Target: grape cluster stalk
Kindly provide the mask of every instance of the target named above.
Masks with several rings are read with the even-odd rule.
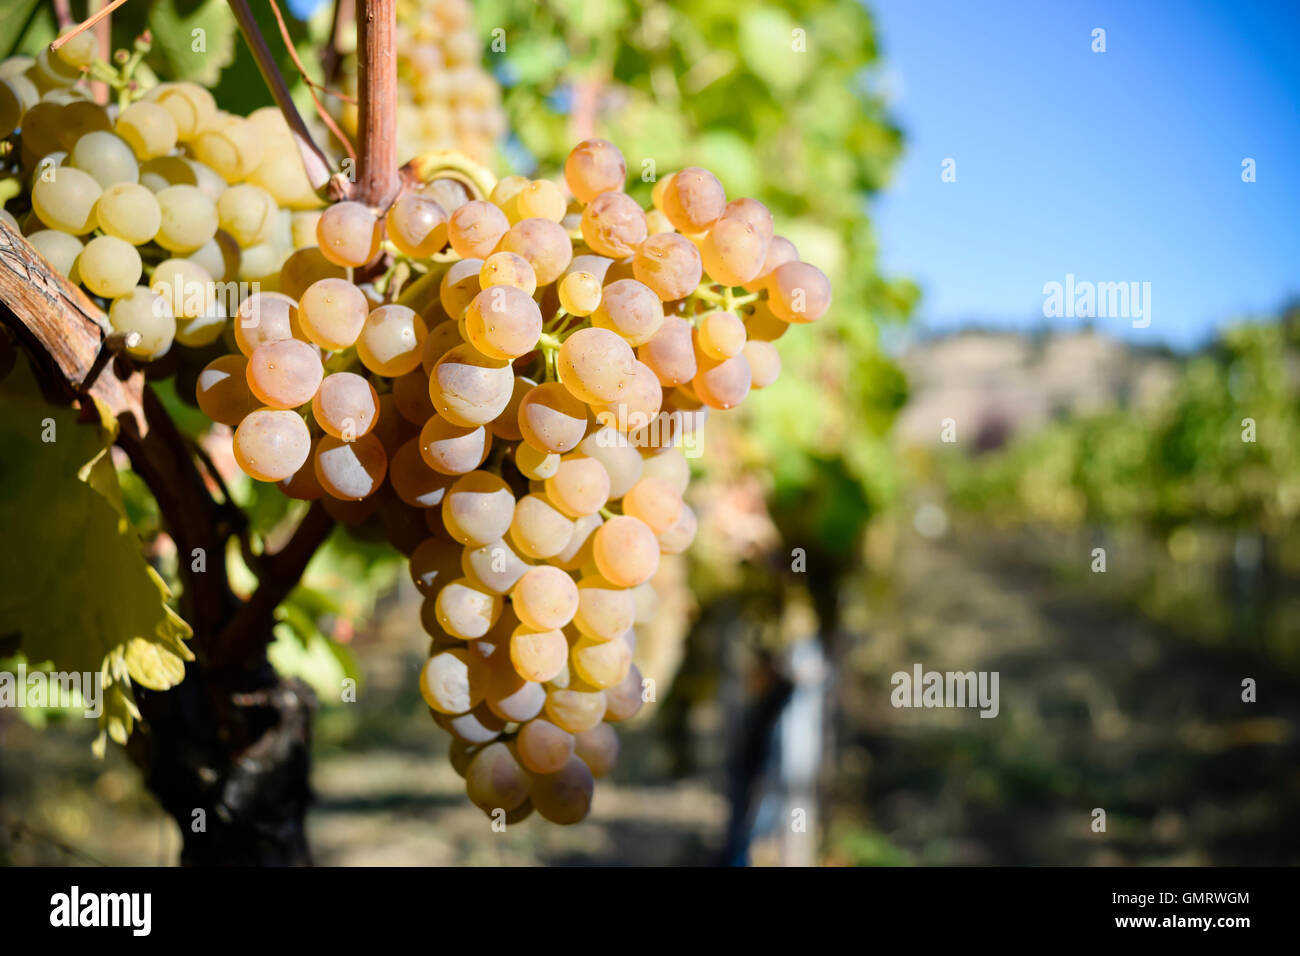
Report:
[[[611,772],[620,746],[612,725],[638,714],[649,686],[633,662],[638,628],[651,621],[660,602],[652,581],[662,562],[679,561],[696,534],[696,513],[684,499],[707,417],[772,384],[781,369],[775,342],[790,326],[818,320],[831,304],[830,283],[775,229],[771,212],[756,198],[729,199],[713,173],[691,166],[656,181],[649,210],[626,193],[627,165],[616,145],[598,138],[579,143],[567,157],[561,181],[510,176],[498,181],[472,163],[412,163],[430,172],[381,211],[350,200],[319,208],[279,114],[261,110],[244,119],[218,110],[209,93],[191,84],[162,84],[133,99],[123,71],[119,104],[100,107],[71,87],[94,54],[77,37],[54,53],[0,64],[0,132],[20,131],[14,223],[53,266],[106,304],[115,330],[140,333],[131,355],[154,375],[194,368],[181,387],[213,422],[231,428],[234,460],[247,475],[324,509],[356,534],[377,527],[408,560],[430,646],[418,685],[436,724],[452,735],[450,758],[472,801],[490,816],[573,824],[588,815],[596,779]],[[215,288],[247,276],[256,281],[224,303]]]

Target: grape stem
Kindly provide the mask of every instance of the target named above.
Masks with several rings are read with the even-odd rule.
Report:
[[[57,38],[50,45],[51,50],[57,50],[73,38],[96,24],[126,2],[126,0],[112,0],[107,5],[68,32]]]

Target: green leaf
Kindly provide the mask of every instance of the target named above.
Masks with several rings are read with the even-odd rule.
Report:
[[[141,555],[139,538],[127,518],[108,451],[113,435],[111,418],[81,423],[76,408],[47,404],[26,360],[19,361],[0,387],[0,520],[14,546],[0,550],[0,635],[19,634],[18,648],[29,662],[47,664],[53,671],[103,673],[107,686],[101,727],[117,741],[124,741],[137,714],[129,690],[130,680],[159,691],[175,685],[184,677],[184,661],[193,657],[183,641],[191,635],[190,627],[168,607],[169,589]]]
[[[189,80],[205,86],[215,86],[224,68],[234,59],[236,45],[236,24],[225,0],[156,0],[150,9],[149,20],[154,48],[165,63],[164,73],[169,80]]]

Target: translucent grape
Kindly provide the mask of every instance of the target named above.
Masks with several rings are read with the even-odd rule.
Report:
[[[519,759],[528,770],[536,774],[555,774],[562,770],[573,756],[575,748],[575,737],[544,718],[531,719],[520,728],[516,742]]]
[[[387,469],[387,456],[378,438],[371,434],[347,442],[330,435],[323,436],[318,442],[314,458],[316,476],[327,493],[335,498],[356,501],[369,497],[382,485]]]
[[[687,238],[675,233],[662,233],[648,237],[638,248],[633,260],[633,271],[636,279],[648,286],[665,302],[683,298],[698,288],[703,276],[703,266],[699,250]]]
[[[604,425],[612,426],[623,432],[630,432],[648,426],[658,414],[662,406],[663,390],[657,375],[644,363],[636,360],[633,365],[633,379],[624,389],[616,401],[593,406],[597,421]]]
[[[267,191],[256,185],[245,183],[228,187],[217,201],[219,227],[233,237],[240,246],[250,246],[267,240],[273,229],[278,208],[274,199]]]
[[[640,519],[657,535],[664,533],[678,521],[683,505],[680,495],[664,478],[648,477],[640,480],[623,498],[623,513]]]
[[[547,219],[531,218],[522,220],[510,228],[501,239],[494,251],[514,252],[528,261],[533,268],[539,286],[549,285],[559,278],[572,259],[572,244],[564,228],[557,223]]]
[[[486,459],[492,445],[492,434],[481,426],[463,426],[451,423],[440,415],[429,419],[420,432],[419,439],[421,455],[430,468],[447,475],[461,475],[475,470]]]
[[[688,382],[695,376],[697,369],[693,331],[690,322],[676,315],[669,315],[654,336],[637,349],[637,358],[652,370],[662,385],[668,387]]]
[[[689,484],[690,476],[689,463],[680,449],[673,447],[645,458],[643,464],[643,475],[664,480],[680,495],[684,495]]]
[[[173,185],[160,191],[155,195],[160,208],[161,224],[153,240],[171,252],[184,253],[197,249],[213,237],[219,226],[216,203],[197,187],[186,185]]]
[[[658,543],[652,530],[642,520],[626,515],[619,515],[607,520],[595,534],[593,545],[593,559],[602,576],[617,586],[633,587],[649,579],[658,567],[660,553]]]
[[[557,291],[560,303],[566,312],[578,316],[588,316],[599,305],[602,292],[601,282],[594,274],[584,271],[568,272],[557,285]]]
[[[366,264],[377,256],[382,242],[384,229],[382,222],[362,203],[344,200],[325,209],[317,223],[317,241],[323,255],[330,261],[343,266],[358,267]]]
[[[649,287],[635,279],[620,279],[605,286],[600,303],[591,316],[593,326],[615,332],[633,346],[639,346],[650,340],[664,323],[664,313],[660,299]]]
[[[549,720],[561,728],[571,733],[577,734],[589,729],[599,723],[603,717],[606,706],[606,698],[601,690],[586,691],[569,688],[548,690],[545,712]]]
[[[302,298],[306,291],[313,283],[325,279],[346,279],[346,269],[330,262],[322,255],[318,247],[314,246],[301,248],[289,255],[282,264],[280,274],[279,290],[296,301]]]
[[[538,559],[547,558],[559,553],[566,545],[573,531],[573,522],[552,504],[546,497],[536,494],[530,494],[517,501],[509,531],[511,540],[521,553],[528,557]]]
[[[126,141],[106,129],[87,133],[78,139],[69,154],[68,159],[73,166],[94,178],[103,188],[122,183],[137,183],[140,176],[140,167],[133,151]]]
[[[54,52],[63,63],[78,70],[89,66],[96,59],[98,42],[93,32],[85,31],[68,40]],[[67,33],[67,29],[60,31],[60,35]]]
[[[604,690],[607,703],[604,720],[610,722],[615,722],[629,719],[638,713],[643,703],[643,693],[642,676],[637,666],[633,663],[624,679],[618,684]]]
[[[448,533],[460,543],[474,547],[490,543],[503,537],[509,529],[514,514],[515,498],[509,486],[500,476],[485,471],[473,471],[458,478],[442,501],[442,518]]]
[[[437,594],[435,609],[439,623],[448,634],[467,640],[483,637],[492,627],[502,611],[502,600],[500,596],[475,587],[468,578],[461,577],[445,585]]]
[[[428,377],[421,367],[393,380],[391,393],[400,415],[411,423],[422,426],[436,411],[429,396]]]
[[[262,408],[249,413],[240,423],[234,435],[233,448],[236,461],[249,476],[262,481],[279,481],[293,475],[306,461],[311,449],[311,437],[306,424],[296,412]]]
[[[592,543],[595,532],[604,521],[599,512],[578,516],[574,521],[572,534],[562,550],[548,559],[556,567],[567,571],[578,570],[592,564]]]
[[[354,441],[372,430],[379,417],[379,397],[372,384],[360,375],[348,372],[337,372],[324,376],[310,401],[314,420],[330,436],[346,441]]]
[[[39,177],[33,186],[31,197],[33,209],[42,222],[51,228],[78,235],[91,231],[95,226],[94,211],[96,203],[102,191],[100,184],[86,172],[70,167],[59,167],[49,179]]]
[[[138,332],[142,338],[137,344],[127,349],[129,355],[137,359],[149,361],[162,357],[169,351],[175,336],[176,321],[166,301],[144,287],[135,287],[113,301],[109,309],[108,318],[110,324],[115,331],[127,333]],[[252,409],[245,405],[244,412]],[[201,398],[199,404],[202,409],[203,403]],[[200,373],[200,382],[204,376]]]
[[[677,519],[672,526],[658,534],[659,546],[662,554],[679,554],[689,548],[695,537],[697,529],[697,520],[694,510],[688,505],[683,503]]]
[[[563,193],[554,183],[547,180],[533,180],[515,194],[514,201],[521,219],[534,218],[547,219],[558,223],[564,218],[567,206]]]
[[[723,218],[716,222],[700,244],[700,253],[704,269],[714,281],[726,286],[739,286],[751,281],[759,274],[766,255],[766,243],[752,225],[744,220]]]
[[[161,212],[158,202],[150,191],[137,183],[117,183],[106,188],[97,201],[95,211],[97,224],[107,234],[125,241],[134,246],[143,245],[152,239],[161,225]]]
[[[83,248],[81,241],[76,237],[68,233],[53,229],[44,229],[27,236],[27,241],[44,257],[55,270],[65,276],[72,276],[76,261]],[[20,231],[14,226],[15,231]]]
[[[602,689],[616,685],[625,678],[630,668],[632,656],[629,646],[622,640],[601,641],[583,638],[574,645],[571,656],[571,667],[581,680],[593,687]]]
[[[532,568],[520,577],[511,593],[512,606],[522,624],[536,631],[558,630],[569,624],[577,608],[578,602],[578,588],[572,578],[561,569],[547,565]]]
[[[481,291],[480,276],[483,260],[475,258],[467,258],[454,263],[444,275],[440,285],[440,303],[448,316],[454,320],[458,320],[472,301]]]
[[[580,633],[593,640],[614,640],[633,626],[635,615],[635,602],[631,591],[599,576],[587,576],[578,583],[579,599],[573,622]]]
[[[427,328],[422,318],[410,308],[395,303],[374,309],[368,316],[356,341],[357,356],[368,370],[379,375],[394,377],[408,373],[420,364],[423,343],[427,333]]]
[[[416,258],[426,258],[441,250],[448,242],[448,214],[436,200],[418,193],[408,193],[402,195],[387,213],[385,227],[388,237],[402,254]]]
[[[510,285],[497,285],[485,288],[473,299],[465,313],[465,327],[470,342],[480,353],[494,359],[511,361],[535,349],[543,324],[541,313],[529,292]],[[497,256],[493,255],[484,266],[485,271]]]
[[[316,476],[314,464],[314,457],[317,443],[313,445],[308,461],[293,474],[277,483],[281,491],[285,496],[298,500],[315,501],[325,497],[325,492]]]
[[[532,267],[523,257],[511,252],[498,252],[488,256],[480,270],[480,286],[484,290],[494,286],[509,286],[520,290],[530,297],[535,293],[537,285],[536,276]]]
[[[523,442],[515,448],[515,465],[525,477],[535,480],[543,480],[556,472],[561,459],[559,454],[540,451],[529,443]]]
[[[496,249],[502,238],[510,228],[510,223],[504,212],[491,202],[476,200],[463,204],[451,214],[448,225],[448,237],[453,250],[465,260],[474,259],[485,259]],[[449,309],[449,315],[456,315]]]
[[[477,547],[465,547],[462,557],[461,566],[466,575],[492,593],[503,594],[510,590],[529,567],[503,538]]]
[[[766,287],[768,278],[776,268],[788,262],[798,261],[799,257],[796,246],[789,240],[782,236],[772,236],[768,244],[763,264],[755,278],[746,283],[744,287],[748,292],[755,292]]]
[[[481,702],[477,707],[467,713],[453,716],[435,715],[435,722],[453,735],[453,739],[478,746],[498,739],[506,723],[498,717]],[[466,771],[468,775],[468,765]]]
[[[456,180],[448,178],[439,178],[425,185],[420,188],[420,193],[438,202],[449,215],[454,212],[471,199],[464,185]]]
[[[574,752],[589,768],[593,776],[598,779],[607,776],[613,769],[617,761],[620,749],[619,737],[616,731],[607,723],[602,722],[589,730],[577,735],[575,741]]]
[[[469,652],[461,647],[442,650],[432,655],[421,669],[419,687],[426,704],[433,710],[443,714],[455,715],[469,711],[481,701],[483,693],[482,683],[484,676],[481,665],[473,661]]]
[[[234,324],[234,336],[237,347],[244,355],[249,356],[262,344],[294,338],[298,323],[298,311],[296,302],[288,296],[274,292],[260,292],[248,297],[239,306]],[[159,274],[155,270],[155,281]]]
[[[631,347],[622,337],[606,329],[589,328],[578,330],[565,339],[558,354],[558,369],[565,388],[578,399],[590,405],[616,399],[636,378],[636,359]]]
[[[163,84],[149,91],[146,97],[162,106],[171,116],[176,126],[179,139],[183,141],[193,137],[216,113],[215,99],[208,90],[194,83],[180,82]]]
[[[695,393],[704,404],[717,409],[727,409],[737,406],[749,392],[752,376],[747,359],[741,354],[721,362],[697,354],[698,371],[691,384]]]
[[[531,379],[516,374],[511,397],[501,414],[488,425],[496,438],[510,442],[519,442],[522,438],[518,418],[519,408],[525,397],[537,384]]]
[[[621,259],[633,255],[646,239],[648,233],[645,213],[634,199],[622,192],[605,192],[593,199],[583,211],[581,222],[582,236],[593,251],[601,255],[616,259]]]
[[[775,316],[772,312],[767,301],[759,301],[753,306],[753,311],[745,320],[747,339],[751,341],[758,340],[773,342],[783,336],[790,327],[790,323]]]
[[[357,343],[370,313],[369,306],[363,293],[352,283],[343,278],[330,277],[315,280],[303,292],[298,302],[298,315],[303,331],[310,340],[322,348],[336,352]]]
[[[715,176],[707,170],[697,167],[689,167],[674,174],[663,189],[661,209],[675,228],[683,233],[698,234],[706,231],[720,218],[726,205],[725,190]]]
[[[582,203],[588,203],[603,193],[623,189],[626,178],[626,164],[620,151],[611,143],[602,139],[591,139],[578,144],[567,157],[564,170],[566,182],[574,196]]]
[[[131,243],[109,235],[103,235],[90,240],[84,247],[77,260],[78,275],[82,283],[95,294],[107,298],[114,298],[125,295],[136,287],[143,273],[143,264],[138,251]]]
[[[526,177],[519,175],[508,175],[497,181],[491,191],[489,198],[491,202],[509,215],[516,197],[531,181]],[[522,217],[515,216],[512,221],[517,221]]]
[[[311,344],[290,338],[265,343],[257,347],[248,358],[247,376],[249,387],[263,404],[275,409],[293,409],[310,402],[322,384],[323,368],[318,351]]]
[[[609,487],[609,477],[599,460],[578,455],[570,455],[563,458],[555,474],[544,482],[547,496],[556,507],[571,518],[595,513],[608,502]]]
[[[448,320],[439,323],[429,330],[422,352],[421,365],[426,376],[431,374],[438,360],[448,351],[456,346],[465,344],[460,334],[457,322]]]
[[[773,271],[767,283],[769,307],[777,317],[793,323],[810,323],[821,317],[828,310],[831,300],[831,288],[826,276],[816,267],[806,263],[796,261],[782,264]]]
[[[452,482],[451,477],[433,470],[423,459],[418,439],[412,438],[403,443],[390,457],[389,478],[395,492],[404,503],[419,508],[433,508],[440,505]]]
[[[537,451],[562,454],[575,448],[586,433],[588,413],[586,405],[571,394],[562,384],[551,382],[530,389],[520,402],[517,419],[523,439]]]
[[[559,674],[566,664],[569,648],[564,634],[559,630],[537,630],[521,625],[512,634],[510,640],[510,659],[518,675],[529,681],[544,682]]]
[[[760,389],[769,386],[778,378],[781,367],[781,359],[776,347],[767,341],[758,340],[745,343],[742,352],[751,370],[751,388]]]
[[[514,387],[514,371],[509,361],[485,356],[471,345],[461,345],[450,350],[435,365],[429,384],[430,397],[440,416],[455,424],[470,426],[486,424],[500,415],[510,401]]]
[[[497,810],[513,811],[529,799],[531,780],[504,743],[495,742],[487,745],[472,758],[465,771],[466,792],[472,802],[490,816]]]
[[[169,112],[158,104],[142,100],[132,103],[120,112],[113,130],[129,144],[138,158],[145,160],[165,155],[175,148],[178,135],[177,125]]]
[[[609,500],[621,499],[641,476],[643,469],[643,459],[638,450],[629,443],[625,435],[610,427],[601,427],[583,439],[577,448],[581,453],[600,462],[610,479]]]
[[[744,323],[731,312],[715,311],[700,317],[697,329],[697,340],[700,350],[711,359],[722,361],[740,354],[746,342],[746,333]]]

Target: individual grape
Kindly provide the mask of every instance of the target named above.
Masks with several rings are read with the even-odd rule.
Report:
[[[436,363],[429,382],[430,397],[440,416],[455,424],[466,426],[483,425],[498,417],[509,403],[514,387],[514,370],[508,361],[485,356],[471,345],[461,345],[450,350]]]
[[[581,634],[594,640],[614,640],[634,625],[635,605],[633,594],[629,589],[616,585],[603,577],[589,576],[582,579],[578,584],[579,600],[573,623]]]
[[[623,189],[626,178],[626,164],[620,151],[611,143],[602,139],[590,139],[578,144],[567,157],[564,170],[566,182],[574,196],[582,203],[589,203],[600,194]]]
[[[140,166],[133,151],[126,141],[108,130],[96,130],[85,134],[78,139],[69,154],[68,159],[72,166],[90,175],[105,189],[116,184],[137,183],[140,177]]]
[[[536,559],[547,558],[559,553],[566,545],[573,531],[573,522],[552,504],[546,497],[536,494],[530,494],[517,501],[509,531],[511,540],[523,555]]]
[[[572,244],[564,228],[557,223],[547,219],[531,218],[522,220],[510,228],[501,238],[494,251],[514,252],[528,261],[533,268],[539,286],[549,285],[559,278],[572,259]]]
[[[760,389],[769,386],[778,378],[781,367],[780,355],[771,342],[758,340],[745,343],[742,353],[751,369],[751,388]]]
[[[56,271],[65,276],[71,277],[78,257],[84,246],[77,237],[68,233],[53,229],[44,229],[27,236],[27,240],[49,263]],[[14,231],[21,231],[14,225]]]
[[[660,553],[658,543],[652,530],[642,520],[626,515],[618,515],[606,521],[596,533],[593,542],[594,561],[602,576],[617,586],[633,587],[649,579],[658,567]]]
[[[170,113],[160,105],[146,101],[136,101],[120,111],[113,131],[127,142],[140,160],[147,160],[168,154],[176,145],[178,133],[177,126]]]
[[[135,287],[114,300],[109,309],[108,320],[114,331],[126,333],[137,332],[142,336],[137,344],[127,349],[128,354],[139,360],[150,361],[160,358],[169,351],[176,333],[176,321],[166,301],[144,287]],[[253,405],[244,405],[244,412],[250,411]],[[199,402],[201,409],[204,403],[200,397]],[[203,372],[198,379],[203,380]]]
[[[635,369],[636,359],[631,347],[622,337],[606,329],[586,328],[577,331],[567,337],[559,350],[557,364],[565,388],[578,399],[589,404],[595,404],[615,400],[624,389],[634,382],[637,374]]]
[[[569,624],[577,608],[578,600],[578,589],[572,578],[561,569],[547,565],[532,568],[521,576],[511,592],[512,607],[523,625],[537,631],[559,630]]]
[[[483,463],[491,449],[492,434],[480,426],[463,426],[451,423],[440,415],[429,419],[420,431],[419,439],[421,455],[426,463],[434,470],[447,475],[460,475],[473,471]]]
[[[77,260],[77,268],[80,281],[94,294],[107,298],[114,298],[125,295],[136,287],[143,273],[143,264],[137,249],[130,243],[110,235],[103,235],[90,240],[84,247]]]
[[[635,608],[634,624],[648,624],[656,617],[661,600],[653,582],[645,582],[631,589],[633,596]],[[632,644],[633,653],[635,653],[635,628],[631,628],[623,634],[622,638]]]
[[[31,196],[33,210],[46,226],[76,235],[80,235],[91,231],[95,226],[94,210],[97,201],[102,192],[100,184],[88,174],[79,169],[68,167],[59,167],[51,178],[38,178],[33,186]]]
[[[752,375],[747,359],[741,354],[721,362],[697,354],[698,370],[691,384],[695,393],[704,404],[717,409],[726,409],[734,407],[741,402],[748,393],[752,380]]]
[[[427,328],[422,318],[408,307],[391,303],[375,309],[368,316],[356,341],[357,356],[369,371],[387,377],[404,375],[419,366]]]
[[[658,208],[652,208],[646,212],[647,229],[650,236],[675,232],[671,223],[663,213]]]
[[[142,245],[150,241],[161,227],[161,209],[155,197],[148,189],[134,182],[123,182],[108,186],[96,201],[95,216],[98,226],[107,234],[125,241],[134,246]]]
[[[601,282],[594,274],[584,271],[566,273],[557,285],[558,297],[562,308],[570,314],[585,317],[595,310],[600,302],[602,291]]]
[[[608,502],[609,486],[609,477],[601,463],[595,459],[582,456],[570,455],[563,458],[555,474],[544,482],[547,496],[558,509],[573,518],[598,512]]]
[[[634,279],[620,279],[605,286],[600,303],[591,316],[593,326],[615,332],[634,347],[642,345],[652,338],[664,322],[664,312],[658,296],[646,285]]]
[[[453,250],[465,260],[486,259],[496,248],[511,226],[504,212],[491,202],[476,200],[465,203],[452,213],[448,225],[448,237]],[[449,315],[455,315],[449,308]]]
[[[223,192],[217,203],[219,227],[233,237],[240,246],[250,246],[266,241],[272,232],[278,208],[273,197],[265,190],[258,186],[246,183],[241,183],[230,187]]]
[[[178,138],[184,142],[197,134],[216,113],[215,99],[208,90],[194,83],[179,82],[161,84],[148,92],[146,98],[159,104],[170,114],[176,127]]]
[[[325,512],[338,523],[350,528],[356,528],[365,524],[378,512],[382,501],[382,495],[373,495],[360,501],[342,500],[326,494],[320,500]],[[373,530],[368,533],[371,538],[377,537]]]
[[[249,477],[263,481],[279,481],[293,475],[306,461],[311,449],[311,438],[307,425],[296,412],[263,408],[249,413],[240,423],[234,435],[233,448],[236,461]]]
[[[587,428],[587,409],[584,403],[573,395],[561,384],[552,382],[539,385],[529,390],[519,405],[517,420],[524,441],[538,451],[562,454],[572,450],[582,440]]]
[[[585,272],[593,276],[597,281],[597,290],[606,281],[610,268],[615,261],[607,257],[588,253],[584,253],[573,257],[562,276],[566,277],[574,273]]]
[[[766,255],[766,243],[752,225],[744,220],[723,218],[716,222],[700,244],[700,254],[704,268],[713,281],[725,286],[739,286],[751,281],[759,274]]]
[[[633,259],[633,272],[637,280],[649,287],[664,301],[682,299],[698,288],[703,276],[703,267],[700,252],[687,238],[675,233],[661,233],[648,237],[638,248]]]
[[[481,702],[477,707],[467,713],[453,716],[435,714],[434,721],[441,727],[453,735],[453,739],[476,745],[486,744],[498,739],[506,724]]]
[[[724,361],[741,353],[746,341],[746,333],[744,324],[734,313],[723,311],[713,311],[700,318],[697,328],[697,339],[700,350],[711,359],[718,361]]]
[[[669,314],[653,337],[637,349],[637,357],[653,371],[661,385],[668,387],[688,382],[695,376],[697,369],[691,323],[679,316]]]
[[[580,516],[574,520],[573,531],[563,550],[547,559],[556,567],[567,571],[580,569],[592,563],[592,541],[595,532],[604,521],[598,512]]]
[[[680,494],[663,478],[647,477],[642,479],[624,496],[623,503],[624,514],[640,519],[657,535],[667,532],[679,519],[683,505]]]
[[[607,702],[602,690],[579,690],[572,688],[548,690],[545,712],[550,721],[566,731],[576,734],[584,732],[599,723],[603,717]]]
[[[193,183],[205,196],[215,204],[229,184],[218,172],[204,163],[194,159],[186,159],[185,161],[193,177]]]
[[[213,344],[220,338],[227,326],[228,314],[224,303],[217,299],[206,313],[190,318],[178,317],[175,340],[178,344],[191,348],[203,348]]]
[[[420,188],[420,194],[432,199],[437,202],[450,215],[470,200],[470,195],[463,184],[454,179],[446,178],[440,178],[426,184]]]
[[[519,442],[523,438],[519,425],[519,408],[525,397],[537,384],[531,379],[516,375],[510,400],[500,415],[487,426],[493,433],[496,438],[509,442]]]
[[[543,320],[537,305],[526,291],[509,284],[483,288],[470,304],[465,314],[465,327],[470,343],[483,355],[500,360],[512,360],[534,350],[542,330]],[[486,272],[491,262],[502,254],[496,254],[483,265]]]
[[[663,190],[661,208],[673,226],[683,233],[696,234],[705,232],[720,218],[726,205],[725,190],[715,176],[707,170],[697,167],[689,167],[674,174]]]
[[[499,252],[488,256],[480,270],[480,287],[484,290],[494,286],[514,287],[530,297],[535,293],[537,285],[536,276],[532,267],[523,257],[511,252]]]
[[[481,665],[473,661],[470,652],[463,648],[456,647],[438,651],[431,656],[421,670],[419,684],[421,693],[427,705],[436,712],[451,715],[464,713],[478,705],[483,695],[482,685],[484,676]]]
[[[378,395],[372,384],[362,376],[349,372],[337,372],[324,376],[310,401],[314,420],[329,436],[349,442],[369,433],[376,424],[380,412]],[[261,346],[254,356],[263,349],[277,346],[286,346],[297,339]]]
[[[473,471],[458,478],[442,501],[442,518],[448,533],[462,544],[477,547],[498,540],[506,534],[513,518],[515,503],[514,495],[509,486],[500,476],[485,471]]]
[[[554,183],[547,180],[532,180],[513,196],[520,219],[537,218],[547,219],[558,223],[564,218],[567,206],[563,193]]]
[[[343,201],[326,208],[317,224],[317,241],[323,255],[330,261],[342,266],[357,267],[367,264],[378,255],[383,237],[384,225],[364,204],[352,201]]]
[[[527,177],[519,175],[509,175],[499,180],[493,187],[489,196],[490,201],[509,215],[513,207],[514,201],[519,193],[531,182]],[[518,221],[519,217],[512,217],[512,221]]]
[[[265,344],[294,338],[299,321],[297,303],[288,296],[274,292],[259,292],[247,297],[239,306],[234,325],[234,336],[236,345],[245,356],[251,356],[258,347]],[[184,285],[187,290],[190,286],[191,275],[186,274]],[[159,271],[155,270],[154,279],[158,278]]]
[[[500,594],[508,592],[529,567],[503,538],[484,545],[465,548],[462,557],[461,566],[466,576],[477,582],[490,592]]]
[[[625,435],[612,428],[603,426],[583,439],[577,448],[581,453],[600,462],[604,467],[610,481],[609,500],[619,500],[640,479],[644,466],[641,454],[629,442]]]
[[[461,577],[461,567],[457,548],[444,538],[430,537],[423,540],[412,553],[409,559],[409,571],[412,581],[421,594],[434,597],[449,583]]]
[[[488,633],[502,611],[502,597],[475,587],[469,579],[462,577],[448,583],[438,592],[435,604],[436,617],[444,631],[453,636],[467,640],[479,638]]]
[[[829,281],[819,269],[807,263],[797,261],[784,263],[773,271],[768,281],[769,307],[777,317],[796,324],[809,323],[821,317],[828,310],[831,300],[831,291]]]
[[[327,493],[338,499],[358,501],[368,497],[379,489],[387,472],[387,456],[380,441],[373,435],[364,435],[352,441],[344,441],[331,435],[325,435],[319,440],[314,458],[316,476]]]
[[[720,218],[724,220],[737,220],[749,224],[760,237],[765,247],[773,240],[774,226],[772,213],[761,201],[751,198],[740,198],[727,203]]]
[[[472,802],[490,816],[497,810],[511,811],[517,809],[529,799],[531,780],[504,743],[494,742],[487,745],[472,758],[467,767],[465,776],[467,794]]]
[[[459,320],[471,302],[481,292],[480,275],[483,260],[475,258],[467,258],[454,263],[444,275],[440,285],[440,303],[448,316],[454,320]]]
[[[575,736],[543,718],[528,720],[520,729],[516,741],[519,759],[528,770],[536,774],[554,774],[562,770],[574,754]]]
[[[575,756],[558,773],[533,777],[531,802],[538,814],[550,822],[562,825],[577,824],[589,814],[594,787],[594,781],[591,773],[585,763]]]
[[[584,209],[581,220],[582,236],[592,250],[601,255],[616,259],[622,259],[634,254],[647,237],[647,227],[645,213],[634,199],[622,192],[605,192],[593,199]]]
[[[286,256],[283,247],[271,242],[264,242],[242,249],[238,271],[238,277],[241,282],[259,287],[263,284],[273,289]]]
[[[183,254],[197,249],[213,237],[220,225],[215,203],[196,186],[174,185],[160,191],[155,195],[160,208],[161,224],[153,240],[169,251]]]
[[[788,262],[794,262],[799,260],[797,248],[791,241],[782,236],[772,236],[768,244],[763,264],[756,277],[743,286],[749,292],[757,292],[767,287],[767,280],[776,268]]]
[[[613,722],[626,720],[636,715],[644,702],[642,676],[636,665],[632,664],[625,678],[618,684],[605,690],[607,705],[604,717],[604,721]]]
[[[322,255],[318,247],[311,246],[298,249],[289,255],[282,264],[279,279],[279,290],[296,301],[300,300],[312,284],[323,279],[346,279],[346,269],[330,262]]]
[[[598,779],[606,776],[614,769],[620,749],[618,733],[607,723],[602,722],[589,730],[577,735],[574,741],[574,752],[589,768],[593,776]]]
[[[452,482],[451,477],[433,470],[423,459],[418,439],[413,438],[400,445],[390,457],[389,478],[395,492],[404,503],[416,508],[431,509],[441,504],[447,490]]]
[[[509,647],[511,662],[518,675],[527,680],[542,683],[558,675],[565,665],[569,650],[566,638],[560,630],[535,630],[521,624],[511,635]]]
[[[619,431],[628,432],[647,427],[659,413],[662,406],[663,391],[657,376],[650,367],[639,361],[634,361],[633,380],[622,392],[616,401],[592,406],[599,424],[616,427]]]
[[[309,344],[296,339],[288,338],[259,345],[248,358],[247,376],[249,387],[263,404],[275,409],[295,409],[311,401],[322,383],[323,369],[317,349]]]
[[[439,323],[431,328],[425,342],[422,352],[421,365],[426,376],[431,375],[438,360],[448,351],[456,346],[465,344],[460,334],[457,321],[448,320]]]
[[[326,493],[315,473],[314,460],[317,442],[313,444],[309,459],[293,475],[281,480],[277,483],[282,493],[287,497],[298,500],[315,501],[325,497]],[[334,502],[339,499],[329,499]]]
[[[560,455],[539,450],[527,442],[523,442],[515,448],[515,463],[520,472],[527,478],[540,481],[555,473],[560,463]]]
[[[322,214],[322,210],[307,210],[292,212],[290,220],[290,236],[293,247],[297,250],[302,250],[306,248],[316,248],[319,255],[319,249],[316,245],[316,227]],[[342,273],[342,268],[330,263],[321,256],[321,260],[325,262],[338,273]]]
[[[198,186],[199,182],[195,164],[181,156],[172,155],[153,159],[137,165],[138,171],[138,181],[156,195],[161,190],[173,185],[183,185]],[[135,156],[128,145],[117,136],[110,134],[115,142],[114,150],[121,156],[123,163],[136,164]],[[127,176],[116,181],[131,181],[131,177]]]
[[[97,56],[97,39],[91,31],[85,31],[64,42],[54,53],[62,63],[79,71],[90,66]],[[71,27],[60,31],[60,36],[66,34]]]
[[[697,520],[694,510],[688,505],[683,503],[677,519],[671,527],[658,533],[659,547],[662,554],[678,554],[684,552],[691,544],[695,537],[697,529]]]
[[[426,259],[446,246],[448,235],[448,214],[435,199],[417,193],[407,192],[400,197],[387,213],[385,224],[387,235],[400,252],[413,258]]]
[[[328,277],[314,281],[303,292],[298,302],[298,315],[303,331],[310,340],[323,349],[338,351],[354,345],[360,336],[370,314],[365,295],[352,283],[343,278]]]
[[[436,411],[429,396],[428,377],[420,367],[392,381],[392,394],[399,414],[408,421],[417,425],[423,425]]]
[[[766,301],[758,301],[754,306],[753,311],[745,320],[747,340],[752,341],[758,340],[772,342],[778,340],[790,327],[790,323],[775,316]]]
[[[628,644],[622,640],[598,641],[583,637],[572,648],[571,667],[580,679],[590,686],[602,689],[615,686],[625,678],[631,665],[632,654]]]

